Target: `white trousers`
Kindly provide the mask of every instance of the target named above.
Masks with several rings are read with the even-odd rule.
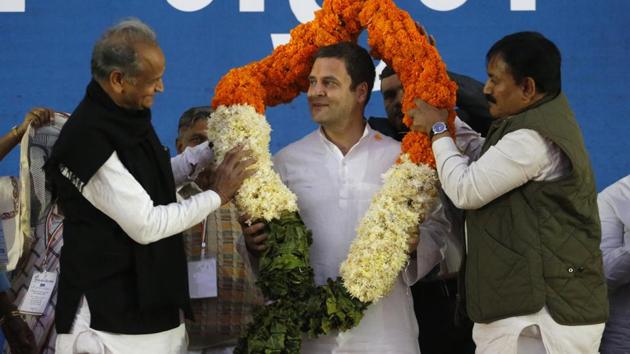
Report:
[[[477,347],[475,354],[598,354],[605,323],[591,325],[571,326],[562,325],[555,322],[545,307],[537,313],[528,315],[512,317],[492,322],[487,324],[475,323],[473,329],[473,339]]]

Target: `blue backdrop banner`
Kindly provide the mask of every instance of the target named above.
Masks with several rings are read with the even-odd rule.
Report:
[[[124,17],[138,17],[154,28],[167,59],[164,94],[157,96],[153,110],[154,124],[163,143],[173,148],[178,118],[188,107],[209,104],[216,83],[230,68],[241,66],[270,54],[274,46],[286,41],[291,28],[313,18],[313,12],[323,4],[321,0],[69,0],[0,0],[0,134],[5,134],[14,125],[19,123],[28,109],[34,106],[45,106],[62,111],[72,111],[81,99],[90,78],[89,63],[93,43],[106,28]],[[593,1],[589,0],[396,0],[397,5],[421,22],[436,39],[438,48],[449,69],[485,81],[485,53],[496,40],[509,33],[525,30],[539,31],[555,42],[563,55],[563,86],[582,128],[594,167],[599,190],[630,172],[630,143],[626,135],[629,130],[630,94],[627,89],[630,71],[627,59],[630,55],[630,39],[624,25],[630,12],[630,2],[626,0]],[[268,109],[267,117],[273,127],[272,152],[303,136],[313,128],[303,94],[292,103]],[[0,163],[0,175],[16,175],[18,170],[17,150]],[[367,109],[367,115],[384,116],[381,97],[376,92]],[[367,44],[363,35],[360,43]]]

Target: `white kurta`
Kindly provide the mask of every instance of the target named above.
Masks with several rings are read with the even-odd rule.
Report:
[[[622,353],[630,353],[630,174],[614,183],[599,193],[598,198],[599,213],[602,226],[602,238],[600,247],[603,253],[604,269],[607,278],[610,307],[610,316],[607,322],[603,337],[601,350],[603,354]]]
[[[382,186],[382,174],[394,164],[400,152],[399,143],[374,131],[367,124],[362,138],[344,155],[319,129],[280,151],[274,158],[274,165],[286,185],[297,195],[300,214],[305,224],[313,232],[313,243],[310,250],[311,265],[314,269],[315,281],[318,285],[324,284],[327,278],[335,279],[339,274],[339,266],[346,257],[360,220],[366,212],[373,196]],[[411,294],[408,286],[431,269],[441,258],[441,244],[421,231],[418,260],[420,264],[398,278],[392,291],[388,296],[369,306],[358,326],[346,332],[302,341],[302,353],[419,353],[417,322],[414,313]]]

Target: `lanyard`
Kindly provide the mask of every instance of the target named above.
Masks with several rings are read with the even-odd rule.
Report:
[[[50,251],[60,242],[63,231],[63,222],[59,221],[56,226],[54,221],[58,220],[59,216],[56,212],[56,206],[54,206],[48,214],[46,219],[44,240],[45,244],[44,261],[43,259],[42,269],[47,270],[47,266],[49,254],[53,251]]]
[[[204,219],[202,223],[201,238],[201,245],[200,257],[203,259],[205,257],[207,245],[206,242],[207,222],[208,222],[207,218],[205,219]]]

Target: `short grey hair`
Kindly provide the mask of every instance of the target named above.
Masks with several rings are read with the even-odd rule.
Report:
[[[136,18],[127,18],[107,29],[101,37],[96,43],[93,49],[91,63],[91,70],[92,76],[96,81],[106,80],[112,71],[116,70],[120,71],[132,81],[141,69],[136,46],[141,43],[158,46],[156,33],[146,24]]]

